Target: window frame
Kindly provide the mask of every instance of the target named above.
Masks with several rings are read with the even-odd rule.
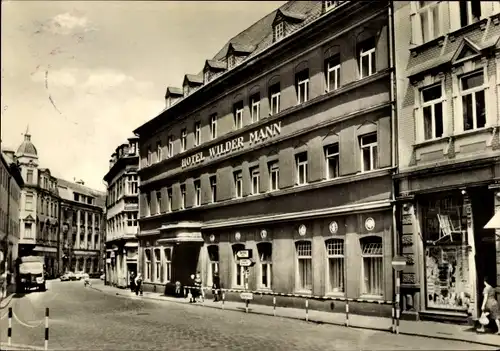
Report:
[[[211,193],[211,203],[215,203],[216,201],[217,184],[217,180],[215,175],[214,175],[209,178]]]
[[[418,20],[420,25],[420,33],[418,33],[420,36],[418,45],[429,42],[437,38],[441,35],[442,31],[442,24],[440,20],[440,6],[439,8],[440,1],[435,0],[433,3],[425,4],[425,6],[420,6],[422,5],[420,1],[416,1],[416,10],[415,15],[417,16],[415,20],[419,19]],[[424,29],[424,23],[423,16],[426,16],[428,25]],[[435,15],[438,18],[438,22],[434,23]],[[434,11],[438,12],[435,14]]]
[[[243,175],[241,170],[239,171],[235,171],[233,174],[234,183],[235,189],[235,198],[242,198],[243,196]]]
[[[269,112],[270,116],[278,114],[281,112],[281,83],[274,83],[269,89],[269,94],[270,108]]]
[[[148,248],[146,249],[145,250],[144,258],[145,262],[145,268],[144,277],[146,281],[151,281],[152,275],[152,271],[151,261],[152,257],[151,254],[152,249]],[[149,252],[149,256],[148,254]]]
[[[239,263],[239,261],[236,256],[237,252],[245,249],[245,245],[240,243],[238,244],[233,244],[232,246],[233,258],[233,264],[232,285],[236,288],[244,288],[245,286],[245,267],[241,266]],[[241,281],[239,285],[238,283],[238,270],[239,272]],[[234,249],[236,248],[237,250]]]
[[[361,249],[361,253],[360,257],[361,261],[361,295],[365,296],[384,297],[384,288],[385,282],[384,275],[385,271],[384,256],[384,245],[383,238],[379,236],[375,235],[367,235],[359,239]],[[377,274],[381,276],[381,281],[379,282],[381,291],[380,294],[373,291],[367,291],[366,282],[367,278],[366,277],[367,273],[365,271],[365,258],[375,258],[381,261],[380,267],[381,271]],[[364,246],[365,243],[370,244],[381,244],[381,250],[380,254],[365,254],[364,251],[365,251]],[[376,242],[369,242],[368,240],[372,239],[376,238]],[[372,281],[369,285],[374,285]]]
[[[472,24],[480,21],[482,17],[483,16],[481,7],[481,3],[479,1],[479,9],[478,7],[479,13],[479,17],[474,22],[473,10],[472,6],[475,1],[461,1],[458,3],[460,15],[460,24],[461,28],[468,26]],[[466,6],[466,12],[467,18],[465,18],[465,21],[462,17],[462,10],[461,6],[462,4]],[[466,22],[465,25],[463,22]]]
[[[162,156],[162,146],[160,141],[158,141],[157,144],[157,160],[155,161],[160,162],[162,161],[163,154]]]
[[[174,143],[173,136],[169,135],[171,136],[168,136],[168,156],[169,158],[174,156]]]
[[[284,38],[285,36],[285,24],[282,20],[281,22],[275,24],[273,32],[274,41],[276,42]]]
[[[156,203],[157,205],[156,214],[160,214],[161,212],[161,204],[162,196],[161,191],[156,191]]]
[[[341,69],[340,54],[337,54],[330,57],[326,60],[325,70],[326,78],[326,88],[327,92],[329,92],[337,90],[340,86],[340,79]],[[330,85],[330,75],[333,74],[335,78],[335,85],[332,90],[332,88]],[[336,62],[337,58],[338,59],[338,63],[334,65],[330,66],[334,60]]]
[[[260,170],[258,166],[257,166],[250,169],[251,185],[251,194],[254,195],[258,195],[260,192]]]
[[[34,211],[34,194],[30,193],[26,193],[25,198],[25,210],[30,212]],[[27,200],[30,199],[30,201]],[[28,205],[29,203],[29,207]]]
[[[270,182],[269,187],[270,191],[277,191],[280,189],[279,186],[279,161],[272,161],[274,162],[269,162],[269,173],[270,177],[269,178]],[[276,175],[276,180],[275,178],[276,186],[275,188],[273,185],[274,179],[274,175]]]
[[[313,253],[312,242],[309,240],[300,240],[295,242],[295,247],[296,267],[296,278],[295,287],[297,291],[312,292],[314,275],[313,268]],[[300,265],[302,260],[308,260],[309,262],[310,271],[307,273],[307,277],[303,277],[301,274],[301,269]],[[308,255],[300,254],[299,245],[306,245],[309,247],[302,251],[307,251],[311,254]]]
[[[458,94],[460,99],[461,115],[462,115],[460,119],[463,133],[464,132],[475,130],[481,130],[488,127],[488,114],[487,87],[488,89],[487,78],[488,77],[485,73],[484,67],[482,67],[460,75],[456,78],[458,78],[459,91]],[[476,108],[472,108],[473,115],[472,117],[473,123],[473,127],[469,129],[465,129],[464,116],[464,97],[472,94],[472,107],[477,106],[477,99],[476,95],[481,91],[484,95],[484,102],[485,124],[483,127],[477,127],[477,113]],[[479,86],[463,90],[463,79],[478,74],[479,72],[482,76],[483,80],[483,84]]]
[[[211,244],[207,245],[207,256],[208,260],[207,273],[207,283],[208,287],[213,285],[213,281],[214,267],[216,267],[216,270],[219,274],[220,270],[220,258],[219,245],[215,244]],[[212,260],[211,252],[210,251],[212,247],[216,248],[217,256],[217,260]]]
[[[325,244],[326,274],[326,290],[328,294],[345,294],[346,280],[346,270],[345,247],[345,239],[342,237],[332,237],[325,240]],[[331,264],[330,260],[341,259],[341,267],[340,271],[342,275],[341,278],[341,285],[338,291],[334,290],[338,287],[333,287],[331,279]],[[342,244],[342,253],[332,253],[330,249],[329,244],[335,244],[339,242],[343,243]],[[333,250],[334,252],[339,249],[337,246]]]
[[[217,120],[218,118],[216,113],[210,115],[210,132],[211,140],[213,140],[217,138]]]
[[[185,152],[187,149],[187,129],[185,128],[184,127],[181,131],[181,139],[180,137],[181,145],[181,152]]]
[[[250,110],[252,123],[258,122],[260,119],[260,93],[254,93],[250,98]]]
[[[340,147],[339,143],[334,143],[324,147],[324,151],[326,168],[326,179],[328,180],[338,178],[340,175]],[[334,176],[333,177],[330,173],[330,162],[334,159],[335,159],[336,165],[335,170],[336,168],[336,175]],[[331,151],[336,145],[337,149],[336,152]]]
[[[152,161],[152,152],[151,147],[148,147],[147,152],[147,166],[151,166],[153,162]]]
[[[378,137],[377,132],[371,132],[373,133],[368,133],[360,136],[359,139],[361,163],[361,172],[363,173],[373,171],[378,169]],[[363,149],[368,148],[370,149],[370,169],[366,170],[364,163],[364,156]],[[376,136],[376,141],[368,144],[364,144],[363,139],[374,135]],[[376,151],[374,156],[374,150]]]
[[[309,69],[304,69],[296,74],[295,81],[296,79],[296,88],[297,104],[299,105],[309,101],[310,80]]]
[[[201,190],[201,182],[199,179],[194,181],[195,197],[194,202],[194,206],[197,207],[201,206],[202,199],[200,198],[202,197]]]
[[[170,188],[167,188],[167,210],[168,212],[172,212],[173,196],[173,191],[172,187],[168,187]]]
[[[420,114],[420,122],[422,126],[422,132],[424,134],[420,137],[421,141],[435,140],[441,138],[445,136],[446,124],[445,108],[446,96],[446,92],[444,88],[444,83],[445,82],[441,81],[434,84],[421,88],[419,92],[421,113]],[[434,88],[438,87],[438,85],[441,89],[441,96],[440,98],[428,101],[424,101],[424,91]],[[436,106],[441,103],[442,122],[442,126],[443,134],[439,137],[435,136],[436,134]],[[431,111],[431,130],[432,137],[428,139],[426,138],[425,121],[425,114],[424,110],[429,107]]]
[[[163,263],[162,261],[163,270],[163,276],[162,278],[164,283],[166,283],[171,282],[172,274],[172,263],[173,247],[169,246],[167,247],[163,247],[162,254]],[[170,258],[166,253],[168,250],[170,253]]]
[[[27,172],[27,176],[26,183],[31,184],[33,183],[34,171],[32,169],[28,169]],[[7,179],[9,178],[4,178]]]
[[[273,259],[272,261],[273,246],[271,242],[261,242],[257,244],[257,251],[259,260],[258,279],[257,285],[258,289],[263,290],[272,290],[272,271]],[[264,255],[260,248],[269,247],[270,245],[270,253],[271,251],[270,259],[263,259]],[[264,274],[263,276],[264,268],[266,271],[266,275],[267,279],[266,283],[263,283]]]
[[[180,209],[182,210],[186,209],[186,186],[185,184],[181,184],[180,187],[181,198],[180,205]]]
[[[154,281],[159,283],[163,283],[163,278],[161,273],[162,263],[162,251],[161,253],[162,249],[157,247],[153,249],[154,267]],[[159,253],[159,257],[157,257],[157,253]]]
[[[376,65],[376,37],[371,37],[359,43],[359,52],[358,56],[359,64],[359,72],[360,80],[371,76],[377,72]],[[368,57],[368,74],[366,75],[363,74],[363,59]],[[374,46],[367,49],[365,47],[372,39],[374,42]]]
[[[202,142],[201,137],[201,122],[197,121],[199,122],[195,122],[194,131],[194,145],[197,146],[201,145]]]
[[[305,152],[297,153],[295,156],[296,166],[296,170],[297,174],[296,179],[296,185],[298,186],[307,185],[308,183],[308,155],[307,151]],[[304,176],[303,182],[300,181],[301,174],[302,173],[303,178]],[[305,154],[305,160],[300,160],[302,156],[304,156]],[[301,173],[301,169],[302,167],[302,171]]]
[[[242,129],[244,124],[243,122],[244,106],[242,101],[238,101],[240,102],[235,103],[233,107],[233,119],[235,131],[236,130]]]

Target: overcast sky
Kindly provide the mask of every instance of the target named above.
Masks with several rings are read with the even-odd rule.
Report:
[[[131,136],[134,129],[158,114],[164,107],[164,95],[167,86],[181,86],[184,73],[196,74],[202,69],[205,59],[212,58],[228,40],[284,3],[280,1],[259,2],[161,1],[4,1],[2,5],[1,31],[2,107],[1,132],[2,148],[18,149],[28,124],[32,141],[37,149],[41,167],[50,168],[53,175],[70,180],[83,179],[87,185],[101,190],[105,189],[102,179],[108,168],[108,161],[115,148]]]

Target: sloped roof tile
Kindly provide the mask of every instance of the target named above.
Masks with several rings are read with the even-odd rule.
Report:
[[[203,84],[203,76],[199,74],[195,75],[191,74],[186,74],[184,80],[183,85],[187,82],[190,84],[194,85],[198,85]]]
[[[212,60],[206,60],[205,67],[210,67],[211,69],[218,70],[225,70],[226,68],[226,64],[223,62]]]
[[[183,92],[181,88],[173,87],[167,87],[166,93],[165,97],[178,95],[182,96],[183,94]]]

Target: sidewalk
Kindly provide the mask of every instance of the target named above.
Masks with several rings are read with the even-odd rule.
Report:
[[[428,337],[449,340],[455,340],[479,344],[496,347],[500,347],[500,336],[493,334],[478,334],[469,326],[419,321],[408,321],[402,320],[400,323],[400,334]],[[93,289],[105,293],[137,299],[147,299],[187,304],[189,304],[188,298],[182,298],[168,297],[158,293],[144,292],[144,295],[138,297],[127,289],[120,289],[102,284],[97,283],[92,286]],[[350,327],[385,331],[390,332],[392,321],[390,318],[363,316],[361,315],[349,314],[349,323]],[[308,321],[313,322],[345,326],[345,314],[341,313],[337,313],[309,310]],[[211,300],[206,300],[202,303],[190,304],[192,305],[236,311],[245,312],[245,302],[225,301],[223,306],[221,302],[214,302]],[[280,317],[297,319],[302,320],[306,319],[305,309],[276,307],[276,316]],[[252,304],[250,301],[249,309],[249,313],[253,313],[273,316],[273,306]]]
[[[0,343],[0,350],[4,351],[15,350],[44,350],[44,348],[35,346],[18,344],[11,344],[10,346],[6,343]]]

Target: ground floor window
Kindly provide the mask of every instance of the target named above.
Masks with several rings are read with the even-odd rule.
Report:
[[[382,238],[374,236],[371,236],[360,239],[362,254],[362,295],[383,296],[383,251]]]
[[[258,254],[259,254],[260,268],[259,273],[258,271],[259,278],[258,282],[259,288],[271,289],[272,269],[272,243],[261,243],[257,244]]]
[[[151,280],[151,251],[150,249],[146,249],[145,252],[145,279],[147,280]]]
[[[328,282],[327,291],[334,293],[344,292],[344,239],[330,239],[325,242],[326,246],[328,265],[327,263],[328,278]]]
[[[164,249],[164,281],[166,282],[170,282],[171,280],[172,257],[172,249],[173,248],[169,247]]]
[[[309,291],[312,290],[312,246],[311,242],[307,241],[300,241],[296,243],[297,265],[297,286],[298,290],[305,290]]]
[[[234,261],[233,280],[233,284],[237,287],[243,287],[244,285],[245,273],[245,268],[239,264],[239,261],[236,256],[237,252],[246,248],[243,244],[236,244],[232,246],[233,252]]]
[[[154,251],[155,275],[155,282],[161,282],[162,278],[161,265],[161,250],[158,248],[157,247]]]
[[[209,262],[207,278],[207,283],[209,286],[213,285],[213,276],[215,273],[219,273],[219,247],[216,245],[211,245],[207,247],[208,252]]]

